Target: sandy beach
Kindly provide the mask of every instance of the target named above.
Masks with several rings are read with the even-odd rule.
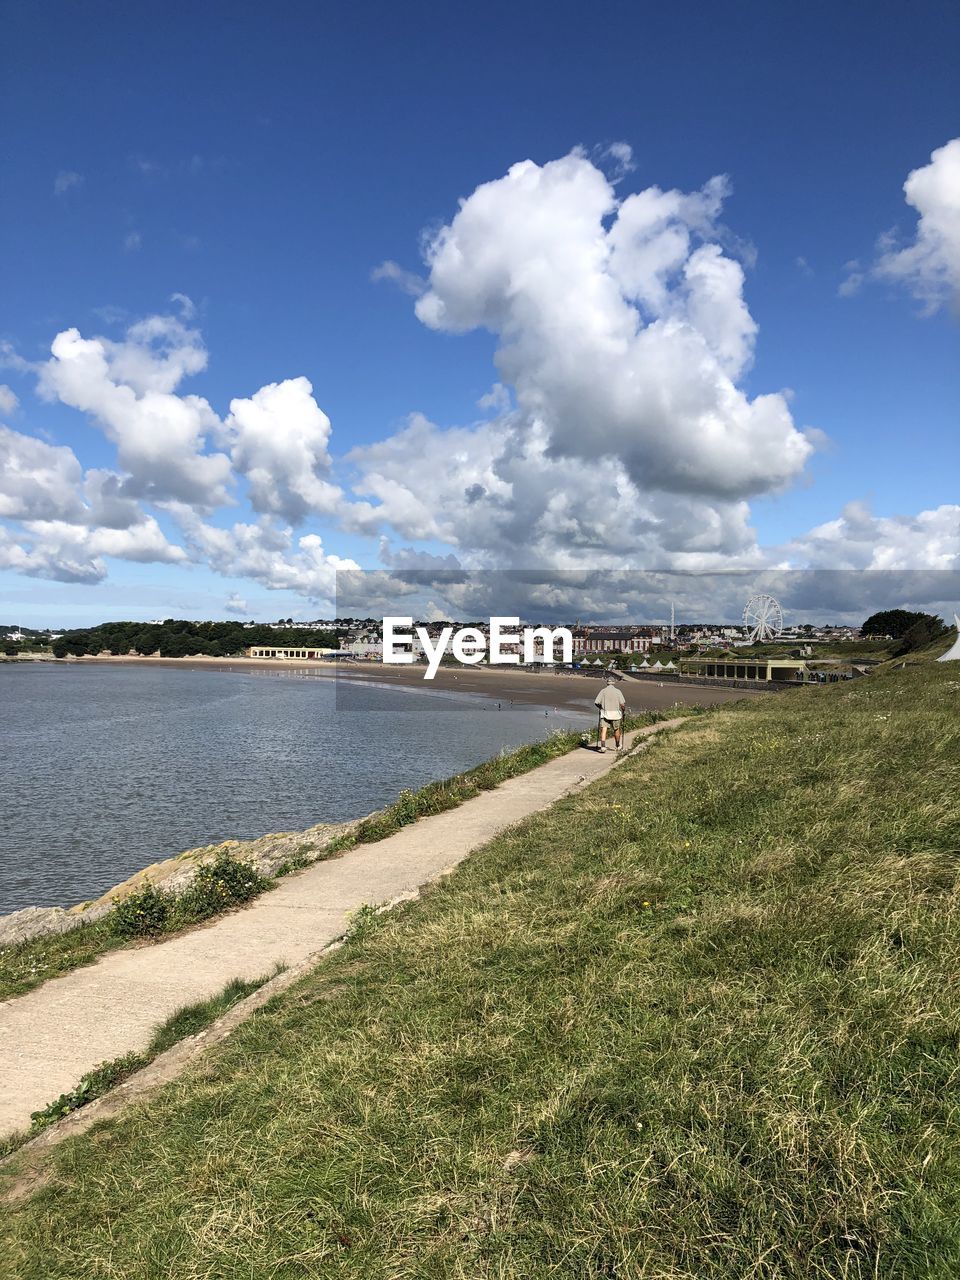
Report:
[[[517,670],[507,666],[462,668],[441,667],[432,681],[425,681],[423,665],[399,666],[370,663],[345,664],[307,660],[261,660],[245,658],[192,657],[186,658],[90,656],[62,661],[67,662],[203,669],[230,672],[256,671],[278,675],[297,673],[353,682],[366,680],[421,689],[424,693],[451,692],[476,695],[516,703],[541,705],[569,711],[592,712],[593,700],[602,683],[602,675],[544,671],[536,672]],[[619,684],[631,712],[668,709],[677,704],[714,705],[758,696],[764,690],[747,690],[669,681],[638,680],[626,676]]]

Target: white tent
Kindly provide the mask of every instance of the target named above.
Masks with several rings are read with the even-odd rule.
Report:
[[[955,615],[955,622],[957,627],[958,633],[957,639],[949,651],[942,655],[938,660],[939,662],[950,661],[960,661],[960,615]]]
[[[658,671],[663,669],[663,664],[658,660],[652,665],[651,670],[656,670]]]
[[[649,669],[650,665],[647,659],[645,657],[641,662],[639,670]]]
[[[676,670],[676,665],[671,658],[671,660],[669,660],[664,669],[672,670]]]

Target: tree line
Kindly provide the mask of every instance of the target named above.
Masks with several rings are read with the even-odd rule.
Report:
[[[337,633],[300,627],[277,628],[264,625],[246,627],[240,622],[196,622],[185,620],[168,620],[157,624],[138,622],[110,622],[91,628],[68,631],[54,641],[51,647],[55,657],[95,655],[105,651],[115,656],[125,656],[132,653],[143,655],[159,653],[162,657],[212,656],[225,657],[240,655],[250,645],[339,648]]]

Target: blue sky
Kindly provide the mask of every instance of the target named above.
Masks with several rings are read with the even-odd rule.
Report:
[[[371,568],[420,551],[499,568],[518,563],[702,567],[801,564],[841,567],[944,568],[960,566],[957,317],[960,199],[945,159],[935,165],[939,206],[923,216],[938,242],[915,253],[920,212],[904,200],[903,182],[960,135],[960,11],[955,4],[483,5],[166,5],[160,10],[94,3],[5,6],[1,90],[7,127],[0,183],[0,331],[7,353],[7,474],[48,476],[0,504],[0,620],[40,624],[173,615],[314,616],[324,611],[330,573],[344,557]],[[571,201],[576,184],[602,174],[618,201],[652,188],[696,194],[717,174],[730,185],[707,230],[685,211],[691,245],[720,244],[726,262],[742,264],[741,297],[756,327],[748,356],[726,371],[744,402],[789,389],[789,423],[750,422],[766,464],[741,480],[701,474],[699,437],[648,415],[649,401],[626,411],[567,383],[568,364],[590,360],[584,345],[549,346],[588,291],[518,297],[516,275],[539,250],[529,236],[515,244],[516,218],[553,217],[554,197],[540,190],[518,212],[507,184],[491,221],[454,224],[458,203],[528,159],[547,175],[579,146],[580,161],[557,172]],[[231,453],[230,504],[193,503],[150,473],[162,444],[118,459],[123,422],[105,431],[93,391],[65,392],[63,376],[41,372],[58,332],[112,341],[121,379],[130,326],[152,315],[176,318],[148,350],[203,350],[207,366],[170,387],[170,396],[203,396],[219,420],[266,385],[305,377],[331,432],[298,401],[305,422],[285,461],[308,455],[336,497],[250,497],[254,427],[202,434],[198,454]],[[91,468],[116,475],[128,508],[104,536],[82,484]],[[443,319],[389,280],[370,277],[384,260],[423,278],[420,292],[443,308]],[[459,263],[425,267],[420,247],[451,226]],[[491,260],[504,293],[485,308],[465,305],[463,289],[494,287],[476,273]],[[676,318],[678,266],[665,311],[638,310],[646,326]],[[653,386],[651,400],[671,403],[686,379],[681,360],[676,383]],[[50,459],[28,441],[71,449],[81,469]],[[527,451],[523,480],[504,480],[516,450]],[[504,347],[521,349],[513,383],[504,374]],[[500,380],[509,392],[483,410],[476,403]],[[412,413],[429,422],[412,439],[403,434]],[[542,427],[545,453],[531,456],[529,441]],[[789,467],[774,462],[778,447],[795,452]],[[450,513],[427,523],[421,504]],[[450,430],[494,423],[464,438]],[[484,490],[458,511],[458,494]]]

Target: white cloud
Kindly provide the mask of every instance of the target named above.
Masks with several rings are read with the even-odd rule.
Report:
[[[874,278],[902,283],[932,312],[945,303],[960,309],[960,138],[955,138],[932,153],[930,163],[911,172],[904,184],[906,201],[919,215],[913,242],[898,249],[891,235],[881,237],[880,253],[870,272]],[[860,278],[855,274],[849,278],[859,286]]]
[[[224,603],[224,608],[225,612],[240,615],[244,615],[248,613],[248,602],[235,591],[229,595]]]
[[[125,252],[134,252],[139,251],[142,246],[142,236],[139,231],[133,230],[126,234],[123,241],[123,247]]]
[[[84,555],[93,560],[106,556],[143,563],[184,563],[188,558],[183,548],[169,542],[152,516],[145,516],[140,522],[126,528],[86,528],[60,521],[23,521],[24,528],[41,547],[61,553],[67,551],[76,556]]]
[[[87,413],[116,445],[118,469],[83,469],[74,452],[0,426],[0,515],[21,522],[19,534],[4,531],[4,565],[24,573],[73,581],[101,581],[109,558],[174,563],[194,559],[227,576],[247,576],[274,589],[289,589],[319,600],[331,597],[336,569],[355,563],[326,553],[317,534],[307,534],[294,541],[292,529],[276,522],[277,516],[296,523],[311,514],[334,512],[343,500],[341,490],[330,482],[329,425],[305,377],[267,385],[250,397],[234,399],[223,423],[203,397],[177,394],[182,379],[205,368],[208,357],[199,333],[185,325],[194,308],[187,295],[174,295],[184,318],[153,316],[131,325],[120,343],[103,337],[85,338],[74,328],[56,335],[50,360],[34,367],[10,353],[8,359],[37,374],[41,394]],[[244,477],[250,504],[263,517],[258,524],[237,523],[229,531],[204,522],[203,515],[231,501],[229,485]],[[164,508],[184,529],[191,555],[167,539],[145,502]],[[230,454],[210,452],[210,443],[220,441]]]
[[[10,387],[5,384],[0,384],[0,413],[7,414],[13,414],[19,406],[19,400],[17,396]]]
[[[442,429],[414,414],[405,429],[385,441],[353,450],[349,456],[360,474],[355,491],[375,501],[356,503],[342,510],[342,523],[351,531],[370,534],[390,525],[404,539],[439,542],[456,548],[460,561],[470,567],[491,566],[620,567],[627,564],[697,569],[760,562],[746,502],[703,501],[699,496],[640,491],[622,463],[610,458],[586,461],[552,455],[546,430],[539,424],[519,433],[512,419],[500,419],[471,428]]]
[[[229,500],[230,462],[225,454],[206,452],[207,437],[219,429],[219,419],[203,397],[173,394],[183,378],[206,367],[207,355],[199,334],[171,316],[152,316],[129,327],[122,343],[99,337],[85,340],[75,328],[58,333],[51,347],[52,357],[39,370],[40,393],[91,415],[117,447],[118,464],[127,474],[126,495],[156,501],[180,500],[210,510]]]
[[[250,398],[232,400],[222,434],[236,472],[247,478],[249,502],[258,513],[276,515],[297,524],[310,513],[332,514],[342,500],[342,491],[327,479],[331,463],[327,447],[330,436],[330,421],[317,404],[309,380],[301,377],[265,386]]]
[[[429,290],[417,300],[415,312],[426,326],[456,334],[483,327],[498,337],[496,361],[501,380],[478,406],[499,415],[490,422],[444,430],[416,414],[392,438],[353,450],[347,458],[357,468],[356,501],[340,513],[345,529],[368,534],[390,527],[403,539],[452,545],[464,564],[622,565],[626,563],[698,568],[763,562],[749,520],[748,496],[780,489],[799,475],[819,436],[793,425],[786,392],[748,398],[736,384],[752,363],[757,327],[743,299],[744,267],[721,246],[732,239],[718,222],[730,184],[720,176],[692,194],[651,187],[620,200],[607,176],[580,151],[542,167],[526,161],[461,201],[458,215],[428,241]],[[630,164],[630,150],[608,148],[599,158]]]
[[[498,336],[497,364],[502,381],[513,388],[520,413],[513,430],[520,436],[542,430],[551,454],[592,461],[615,457],[639,488],[732,501],[782,488],[801,473],[813,446],[794,425],[784,396],[772,393],[749,399],[735,384],[752,359],[756,327],[742,298],[743,268],[720,248],[717,221],[729,184],[721,177],[690,194],[651,188],[619,201],[608,178],[581,153],[541,166],[529,161],[513,166],[505,177],[479,187],[428,244],[429,289],[416,303],[416,314],[429,327],[458,334],[482,327]]]
[[[64,170],[60,170],[55,177],[53,190],[55,195],[59,197],[63,195],[71,189],[80,187],[84,181],[83,175],[75,171]]]
[[[381,537],[379,541],[379,558],[382,564],[393,569],[459,570],[462,566],[456,556],[451,553],[439,555],[410,547],[394,548],[386,537]]]
[[[106,575],[107,569],[103,561],[93,562],[82,559],[58,558],[55,549],[29,543],[24,545],[7,529],[0,525],[0,569],[8,569],[27,576],[64,582],[92,584],[101,581]]]
[[[97,583],[107,576],[105,556],[143,563],[184,563],[187,559],[185,551],[167,540],[153,517],[144,516],[139,523],[128,528],[91,528],[57,519],[24,520],[18,535],[0,525],[0,568],[7,568],[28,576],[67,582]]]
[[[823,523],[790,543],[786,548],[792,563],[815,568],[873,570],[960,570],[960,505],[947,504],[912,515],[876,517],[863,502],[849,502],[837,519]]]
[[[35,438],[0,426],[0,516],[13,519],[83,519],[84,509],[78,491],[82,478],[82,468],[73,451],[66,446],[53,446]]]
[[[355,561],[326,553],[320,535],[308,534],[294,539],[293,531],[265,517],[255,524],[238,522],[227,528],[215,526],[199,519],[188,508],[178,508],[171,511],[178,521],[196,560],[205,563],[217,573],[230,578],[248,578],[274,590],[292,590],[310,599],[331,601],[335,592],[336,572],[341,569],[359,569]]]

